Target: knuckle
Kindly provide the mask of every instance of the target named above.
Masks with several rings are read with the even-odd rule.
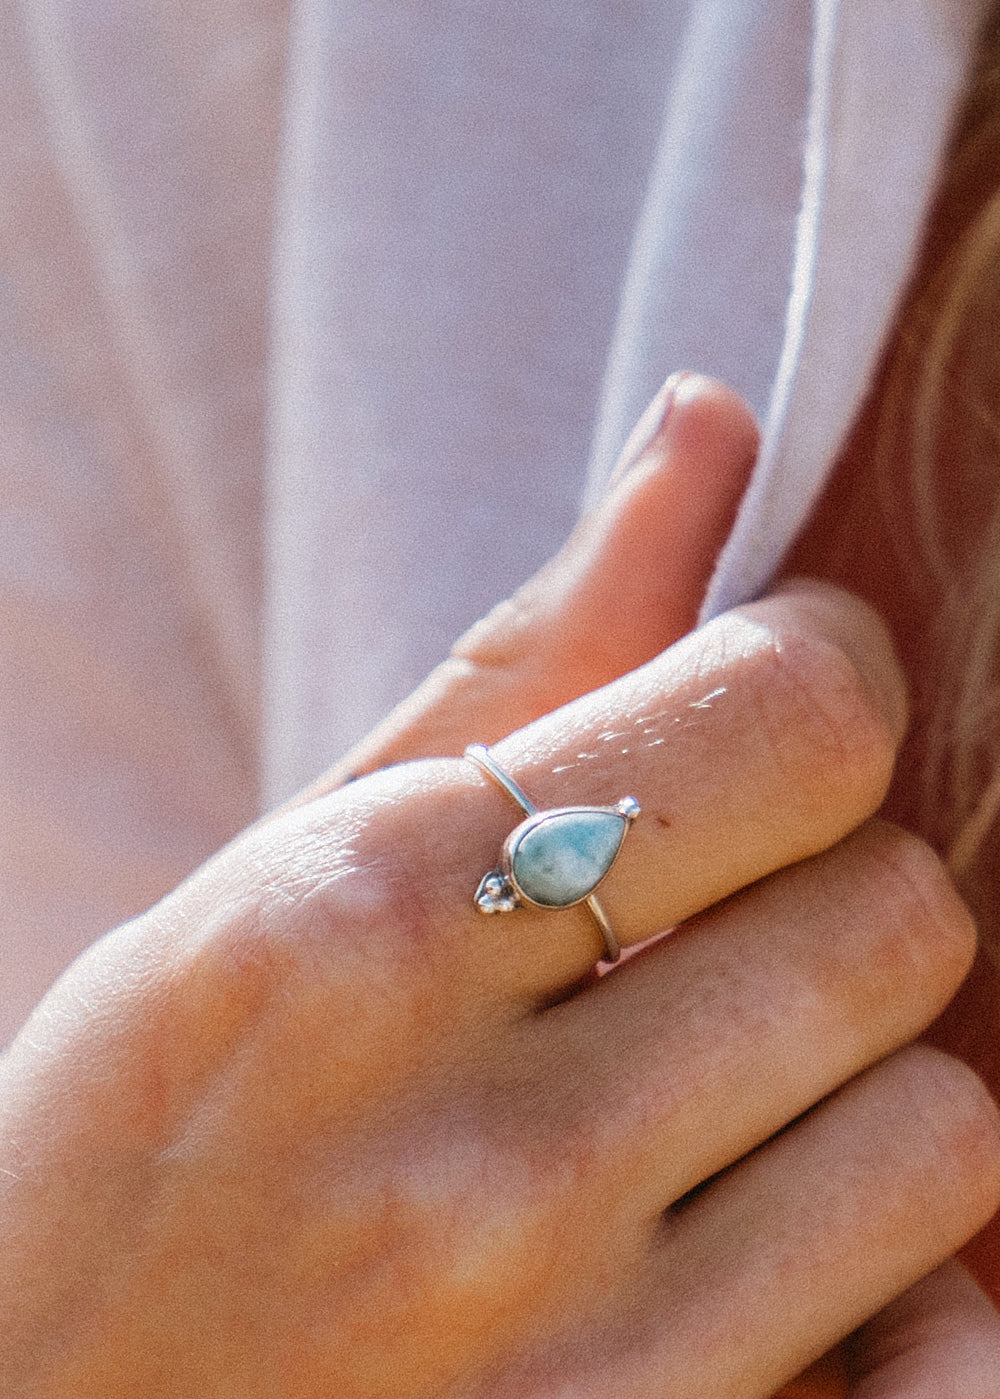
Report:
[[[797,784],[822,793],[826,802],[841,797],[868,814],[880,803],[888,786],[896,756],[897,738],[881,703],[853,660],[839,646],[825,638],[791,629],[774,631],[769,646],[760,653],[763,664],[758,679],[759,721],[777,761],[787,768]]]
[[[526,584],[512,596],[501,601],[463,633],[452,646],[450,658],[453,662],[469,664],[479,670],[501,670],[516,669],[522,665],[533,644],[537,609],[529,588]]]
[[[214,891],[221,913],[196,927],[188,954],[190,978],[202,1001],[213,1005],[213,1016],[246,1033],[349,1017],[359,1037],[363,1028],[361,1010],[383,1008],[396,975],[401,951],[409,945],[402,924],[406,911],[397,888],[398,873],[358,854],[356,839],[307,807],[281,822],[259,827],[223,855]],[[364,971],[369,984],[380,992],[368,1002],[359,995],[359,930],[364,930]],[[252,880],[242,871],[253,870]]]
[[[859,889],[865,922],[877,938],[881,952],[896,964],[896,981],[902,978],[907,986],[922,988],[940,1010],[968,973],[975,955],[977,938],[975,923],[938,855],[923,839],[889,822],[872,820],[856,840],[863,849],[869,870]]]
[[[1000,1111],[982,1080],[966,1063],[927,1045],[915,1045],[897,1055],[894,1065],[897,1075],[897,1100],[918,1128],[925,1149],[930,1188],[936,1193],[949,1192],[958,1209],[964,1213],[970,1234],[987,1221],[1000,1203]]]
[[[506,1113],[501,1105],[497,1121],[469,1129],[479,1110],[443,1114],[443,1120],[432,1120],[429,1131],[415,1133],[416,1157],[392,1163],[388,1173],[397,1221],[396,1234],[405,1241],[408,1254],[421,1262],[417,1270],[421,1278],[434,1278],[434,1290],[460,1312],[477,1303],[495,1323],[495,1305],[502,1298],[504,1312],[515,1313],[535,1304],[544,1291],[558,1293],[560,1285],[555,1261],[565,1246],[567,1212],[558,1197],[550,1163],[543,1163],[518,1128],[518,1112]]]

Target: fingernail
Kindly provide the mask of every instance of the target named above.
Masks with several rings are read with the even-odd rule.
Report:
[[[609,480],[609,489],[618,484],[645,456],[654,442],[666,433],[669,420],[681,387],[687,381],[699,378],[688,371],[680,371],[670,376],[644,412],[629,437]]]

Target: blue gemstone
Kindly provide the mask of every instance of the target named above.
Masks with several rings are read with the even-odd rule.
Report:
[[[617,856],[629,823],[625,817],[617,812],[593,808],[582,808],[549,814],[528,828],[518,841],[510,856],[512,877],[518,889],[531,902],[547,907],[565,907],[585,899],[602,880]]]

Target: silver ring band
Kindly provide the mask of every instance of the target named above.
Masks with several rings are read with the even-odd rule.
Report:
[[[618,940],[594,891],[608,873],[619,854],[627,832],[640,813],[638,801],[626,796],[614,807],[578,806],[540,810],[492,757],[485,746],[474,744],[465,749],[465,757],[472,761],[519,805],[527,817],[505,840],[499,865],[482,878],[475,896],[476,907],[484,914],[507,913],[524,904],[553,910],[585,903],[602,935],[605,962],[615,962],[621,954]]]

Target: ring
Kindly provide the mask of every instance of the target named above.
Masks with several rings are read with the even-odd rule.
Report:
[[[615,962],[621,954],[618,940],[594,892],[610,871],[621,850],[627,832],[642,810],[634,797],[624,797],[613,807],[577,806],[540,810],[495,762],[484,745],[467,746],[464,754],[515,800],[528,817],[505,840],[499,865],[482,878],[475,895],[475,904],[482,914],[507,913],[525,904],[548,909],[563,909],[585,902],[602,935],[605,952],[602,961]]]

